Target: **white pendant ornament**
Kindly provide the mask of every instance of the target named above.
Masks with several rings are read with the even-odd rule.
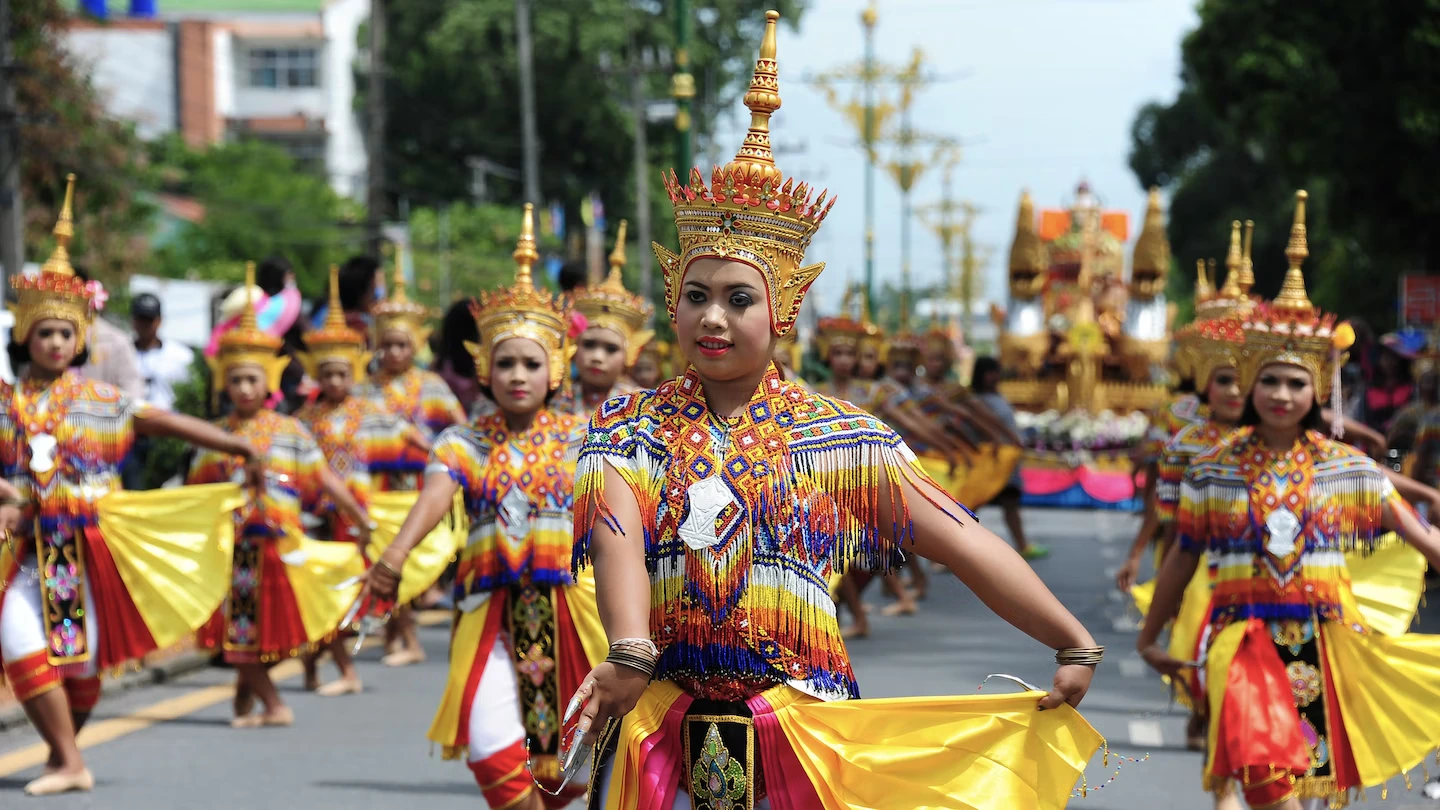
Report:
[[[677,530],[681,538],[690,549],[697,551],[713,547],[721,541],[716,531],[716,519],[727,506],[737,502],[733,494],[719,477],[710,477],[691,485],[687,490],[689,505],[688,514]]]
[[[498,505],[498,510],[504,526],[505,532],[510,538],[521,539],[529,535],[531,519],[531,506],[528,496],[518,487],[511,487]]]
[[[1296,549],[1296,542],[1301,530],[1301,522],[1294,512],[1283,506],[1270,513],[1265,522],[1269,537],[1265,548],[1272,556],[1285,557],[1294,553]]]
[[[29,467],[32,472],[39,473],[47,473],[55,468],[54,454],[57,447],[57,440],[49,433],[40,433],[29,438],[29,445],[31,453]]]

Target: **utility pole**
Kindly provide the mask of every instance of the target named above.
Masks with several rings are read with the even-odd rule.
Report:
[[[680,175],[682,183],[688,185],[690,172],[693,166],[692,149],[691,100],[695,95],[694,77],[689,72],[688,44],[690,32],[690,9],[688,0],[676,0],[676,46],[672,84],[672,95],[676,102],[676,170]]]
[[[0,301],[4,298],[9,276],[21,274],[24,262],[24,250],[22,210],[23,202],[20,191],[20,154],[18,113],[15,108],[15,94],[12,80],[14,67],[11,45],[11,0],[0,0]]]
[[[530,0],[516,0],[515,7],[521,102],[524,202],[540,206],[539,149],[536,116]]]
[[[864,40],[863,87],[864,113],[862,139],[866,154],[866,165],[864,189],[865,220],[864,249],[865,272],[864,283],[867,300],[874,297],[874,173],[876,161],[875,62],[874,33],[878,16],[873,0],[862,13],[861,20],[865,30]]]
[[[385,43],[385,19],[384,0],[371,0],[369,48],[370,52],[368,114],[367,238],[372,256],[379,256],[383,239],[382,230],[386,209],[384,158],[384,136],[386,114],[384,53]]]
[[[643,67],[639,56],[632,47],[631,91],[632,111],[634,120],[633,157],[636,191],[636,212],[638,248],[635,252],[639,263],[639,292],[642,298],[649,302],[653,290],[652,267],[650,259],[651,223],[649,196],[649,177],[646,99]]]

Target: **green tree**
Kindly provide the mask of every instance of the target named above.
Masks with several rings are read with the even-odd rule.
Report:
[[[131,125],[106,117],[95,90],[58,39],[69,16],[59,0],[14,0],[11,4],[14,55],[19,67],[14,76],[20,130],[21,194],[24,201],[26,254],[31,261],[43,261],[53,245],[51,234],[64,193],[66,173],[76,173],[75,238],[71,250],[76,262],[87,266],[97,278],[110,284],[147,265],[148,252],[142,236],[148,231],[153,211],[145,193],[152,185],[145,151]]]
[[[1440,240],[1430,226],[1440,209],[1427,184],[1440,167],[1434,145],[1440,133],[1440,97],[1432,91],[1440,80],[1440,2],[1429,0],[1375,4],[1322,0],[1298,5],[1274,0],[1206,0],[1199,5],[1200,26],[1183,40],[1183,90],[1173,105],[1145,107],[1136,122],[1132,165],[1142,183],[1160,182],[1173,190],[1170,233],[1185,278],[1197,255],[1223,255],[1230,218],[1257,220],[1256,265],[1260,293],[1274,294],[1284,267],[1282,250],[1296,187],[1311,191],[1310,228],[1312,260],[1306,264],[1312,294],[1321,305],[1389,325],[1398,277],[1406,272],[1440,272]],[[1200,239],[1216,246],[1200,252]]]
[[[389,6],[385,60],[388,73],[386,151],[391,194],[425,206],[470,198],[472,181],[466,160],[478,156],[509,167],[522,166],[513,1],[507,0],[409,0]],[[652,54],[662,63],[674,45],[673,4],[632,0],[549,0],[532,8],[542,194],[567,206],[573,223],[582,197],[593,191],[601,194],[612,224],[634,210],[632,122],[627,67],[633,55]],[[792,26],[797,25],[806,0],[696,0],[690,58],[699,101],[714,95],[718,111],[728,113],[748,82],[768,8],[778,8]],[[673,154],[673,127],[664,122],[648,128],[654,183],[651,196],[660,212],[659,167],[669,168]],[[492,201],[518,204],[521,184],[491,179]],[[669,69],[658,69],[645,78],[649,98],[669,97]],[[715,117],[702,106],[697,125],[705,128]],[[363,90],[367,77],[362,70],[356,76]]]
[[[352,224],[356,219],[352,206],[333,192],[323,177],[298,170],[289,155],[277,147],[249,139],[193,150],[177,138],[157,142],[153,148],[167,190],[194,198],[204,209],[200,221],[186,224],[173,240],[158,248],[154,272],[168,277],[192,277],[239,282],[245,260],[259,261],[271,255],[282,255],[294,265],[299,286],[306,296],[320,296],[326,291],[329,264],[341,262],[363,246],[363,232]]]

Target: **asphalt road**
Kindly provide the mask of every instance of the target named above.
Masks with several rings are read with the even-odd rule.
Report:
[[[249,810],[254,807],[442,810],[485,806],[464,765],[440,760],[424,737],[444,681],[446,628],[432,627],[421,630],[430,660],[399,671],[378,665],[376,650],[361,655],[365,694],[325,700],[303,692],[297,675],[280,684],[298,719],[293,728],[235,731],[228,728],[230,672],[214,669],[102,700],[89,731],[98,732],[85,754],[98,782],[95,794],[29,800],[19,789],[38,773],[38,739],[27,727],[0,733],[0,808],[159,810],[202,807],[212,810]],[[1032,510],[1025,516],[1032,539],[1050,547],[1053,555],[1034,564],[1044,580],[1110,650],[1081,711],[1108,740],[1113,752],[1149,760],[1122,768],[1114,781],[1094,792],[1116,772],[1095,759],[1089,768],[1090,796],[1070,803],[1084,810],[1206,810],[1212,804],[1200,790],[1200,755],[1183,750],[1183,711],[1167,704],[1166,690],[1134,654],[1134,619],[1109,583],[1136,526],[1136,517],[1109,513]],[[879,697],[973,692],[989,673],[1009,673],[1043,686],[1052,675],[1051,652],[1001,622],[954,580],[932,575],[933,589],[918,617],[872,617],[872,637],[850,644],[864,694]],[[1397,785],[1383,806],[1399,810],[1440,807]],[[988,511],[981,517],[1004,533],[998,514]],[[1432,610],[1423,626],[1440,627],[1440,612]]]

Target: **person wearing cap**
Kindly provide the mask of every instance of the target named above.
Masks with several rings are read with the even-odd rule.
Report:
[[[164,342],[159,335],[162,321],[162,303],[156,295],[142,292],[131,301],[131,322],[136,335],[134,343],[143,380],[145,401],[158,408],[172,411],[175,403],[174,387],[190,378],[195,352],[179,342]]]

